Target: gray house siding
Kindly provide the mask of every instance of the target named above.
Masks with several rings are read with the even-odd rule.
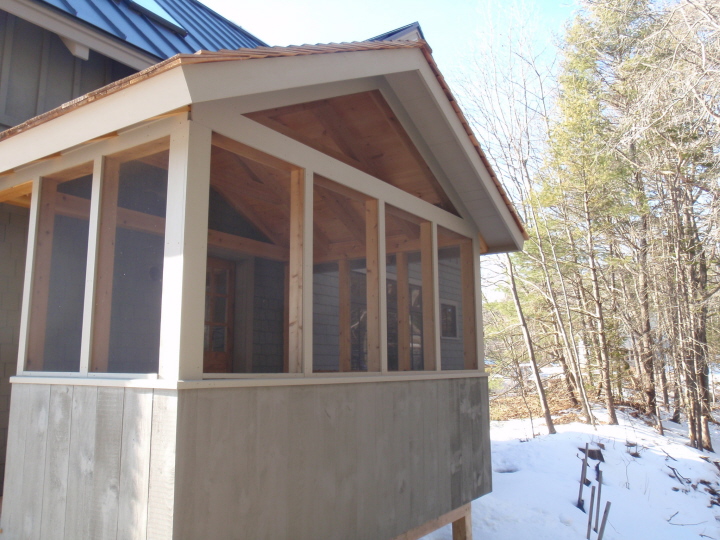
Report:
[[[0,277],[0,349],[0,481],[4,476],[10,401],[10,387],[9,378],[16,373],[18,342],[28,226],[29,210],[0,203]]]
[[[163,390],[57,385],[17,384],[13,392],[12,459],[6,484],[17,495],[4,501],[1,525],[8,539],[31,538],[72,540],[122,538],[146,538],[171,540],[284,538],[388,540],[491,491],[491,480],[486,377],[459,379],[304,386],[183,390]]]
[[[92,51],[87,61],[74,57],[58,36],[31,23],[0,10],[0,131],[14,126],[84,94],[134,73],[133,69]]]

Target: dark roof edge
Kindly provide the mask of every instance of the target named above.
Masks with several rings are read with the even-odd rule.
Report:
[[[411,23],[406,25],[370,38],[366,41],[384,41],[388,40],[392,41],[394,35],[401,33],[406,30],[413,28],[417,30],[423,40],[426,40],[418,21]]]

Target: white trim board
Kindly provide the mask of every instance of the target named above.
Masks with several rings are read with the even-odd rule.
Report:
[[[487,374],[479,371],[469,370],[457,370],[455,371],[391,372],[373,374],[367,373],[350,374],[346,373],[300,376],[289,374],[248,376],[247,374],[238,374],[239,378],[225,378],[198,380],[183,380],[177,381],[147,378],[123,378],[117,377],[109,378],[72,376],[68,374],[54,376],[40,375],[18,375],[10,378],[11,384],[33,384],[79,386],[137,388],[148,388],[170,390],[185,390],[209,388],[234,388],[324,385],[329,384],[363,384],[393,382],[403,382],[473,378],[487,378]]]

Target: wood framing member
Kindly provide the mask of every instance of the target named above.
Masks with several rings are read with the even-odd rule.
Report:
[[[384,373],[388,372],[388,351],[387,347],[388,337],[388,319],[387,288],[386,239],[386,219],[385,204],[383,200],[378,200],[378,226],[377,239],[378,273],[379,289],[378,293],[379,313],[380,339],[379,347],[380,357],[380,371]]]
[[[107,372],[109,349],[115,249],[115,240],[117,221],[119,178],[120,161],[113,158],[106,158],[104,162],[100,194],[99,219],[95,289],[93,316],[93,331],[89,370],[95,372]]]
[[[20,326],[17,365],[16,370],[19,375],[26,371],[26,363],[28,354],[29,340],[29,329],[31,312],[33,280],[35,264],[39,214],[40,182],[39,178],[34,178],[33,183],[32,200],[29,218],[27,251],[26,253]]]
[[[0,191],[0,203],[5,202],[11,202],[14,200],[23,196],[29,195],[32,191],[32,182],[28,181],[8,189]]]
[[[39,217],[35,253],[35,269],[33,278],[32,297],[30,309],[30,316],[29,339],[25,370],[42,370],[44,365],[44,350],[50,280],[55,217],[56,213],[57,181],[42,178],[40,186]]]
[[[289,308],[288,304],[290,285],[290,280],[289,263],[286,263],[283,270],[284,294],[285,303],[283,313],[283,372],[288,374],[289,368]],[[248,363],[251,368],[247,371],[252,371],[252,348],[250,354],[248,357]],[[251,341],[252,334],[248,334],[247,341]],[[247,318],[251,319],[254,317],[250,316]],[[253,276],[254,278],[254,272],[252,272]]]
[[[480,242],[476,237],[472,239],[473,254],[472,259],[473,267],[474,289],[473,294],[475,310],[476,346],[477,369],[485,373],[485,357],[482,304],[481,281],[481,268],[480,257],[481,253]]]
[[[338,284],[339,294],[339,368],[339,372],[348,372],[352,370],[351,361],[351,272],[349,260],[345,258],[338,260],[338,270],[339,280]]]
[[[288,362],[288,373],[303,373],[303,333],[304,299],[303,288],[305,283],[303,259],[305,240],[306,188],[306,178],[305,171],[301,169],[296,169],[291,172],[290,195],[290,240],[289,269]]]
[[[187,121],[179,126],[171,135],[168,168],[168,181],[162,292],[162,309],[158,377],[165,379],[201,379],[203,371],[203,339],[206,273],[208,208],[209,200],[211,141],[211,131],[202,125]]]
[[[437,275],[435,262],[437,257],[437,230],[435,224],[431,222],[423,222],[421,226],[421,256],[422,290],[423,341],[423,356],[424,370],[433,371],[437,369],[439,357],[437,353],[436,310]]]
[[[379,240],[380,231],[379,222],[379,200],[371,199],[365,202],[366,250],[366,282],[367,304],[367,371],[381,371],[381,339],[380,316],[380,282],[379,269],[380,263]]]
[[[475,287],[475,267],[473,259],[474,250],[472,239],[463,240],[460,246],[461,282],[462,297],[464,366],[465,369],[477,369],[478,365],[477,349],[478,331],[475,314],[476,314],[475,297],[474,291]]]
[[[410,301],[409,282],[408,263],[406,253],[400,251],[396,256],[397,280],[397,292],[398,356],[398,371],[408,371],[412,370],[410,352]]]
[[[472,540],[471,504],[466,504],[441,516],[396,537],[392,540],[417,540],[449,524],[452,524],[453,536],[453,540]]]
[[[101,194],[104,163],[104,159],[100,156],[93,161],[91,194],[89,215],[88,248],[86,266],[86,275],[84,295],[83,317],[80,358],[80,374],[87,375],[90,365],[92,350],[92,340],[94,324],[94,314],[96,283],[97,258],[99,237],[99,221],[101,201],[100,192]]]

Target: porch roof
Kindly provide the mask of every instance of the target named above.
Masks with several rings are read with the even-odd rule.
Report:
[[[365,42],[226,50],[216,52],[200,51],[194,54],[179,54],[138,73],[76,99],[0,134],[0,157],[4,146],[12,151],[16,137],[25,141],[26,133],[41,128],[92,104],[102,105],[108,98],[134,87],[145,88],[144,81],[161,79],[162,74],[180,74],[157,84],[169,90],[171,98],[154,100],[151,106],[142,106],[142,110],[156,112],[134,120],[140,121],[195,103],[289,89],[295,84],[299,87],[359,78],[382,77],[397,94],[401,106],[406,106],[410,121],[415,122],[423,138],[430,132],[442,132],[445,139],[436,141],[435,147],[447,147],[449,138],[454,140],[452,152],[438,158],[448,163],[448,181],[453,183],[470,216],[484,232],[501,223],[505,225],[487,236],[487,252],[520,249],[527,236],[522,223],[458,104],[433,59],[430,47],[423,41],[415,42],[405,41],[397,42]],[[238,74],[237,85],[208,85],[208,74],[216,77],[221,73],[216,70],[193,73],[200,65],[206,71],[212,64],[221,64],[223,69],[244,65],[246,60],[300,57],[326,57],[343,53],[342,63],[331,66],[319,66],[316,62],[310,70],[300,69],[298,80],[289,76],[284,82],[275,82],[280,71],[288,68],[289,64],[267,65],[247,73]],[[372,53],[396,51],[403,57],[393,57],[389,67],[377,67],[374,62],[360,64],[361,58],[346,53]],[[449,157],[464,152],[464,157],[473,161],[468,151],[479,157],[480,164],[467,163],[461,172]],[[104,132],[101,127],[84,140],[66,142],[78,144],[131,124],[119,125],[108,124]],[[30,161],[13,161],[11,151],[2,162],[8,164],[7,169],[22,167]],[[44,155],[35,155],[34,160],[68,148],[58,141],[53,149],[50,143]],[[420,117],[430,103],[436,108],[434,116]],[[331,74],[317,81],[310,78],[321,69]],[[468,174],[468,166],[476,170],[461,182],[455,178]],[[462,193],[468,190],[468,180],[472,180],[474,193]],[[424,62],[413,56],[410,62],[408,56],[420,52]],[[436,86],[424,89],[432,80]]]

